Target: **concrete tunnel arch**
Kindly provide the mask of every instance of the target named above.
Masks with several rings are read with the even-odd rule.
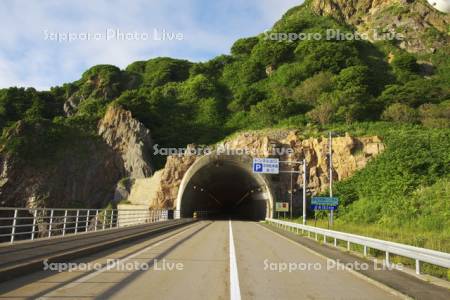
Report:
[[[181,181],[176,200],[176,208],[180,213],[181,217],[191,217],[195,211],[208,211],[212,216],[258,220],[273,216],[274,200],[271,181],[267,175],[259,174],[254,174],[252,170],[252,158],[247,155],[239,155],[219,154],[213,151],[211,154],[203,156],[195,161],[186,172]]]

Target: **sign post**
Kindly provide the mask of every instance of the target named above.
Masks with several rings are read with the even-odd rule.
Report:
[[[307,177],[307,167],[306,158],[301,161],[281,161],[277,158],[254,158],[252,167],[253,173],[260,174],[270,174],[289,173],[291,174],[290,187],[290,205],[288,205],[288,210],[283,212],[290,212],[290,217],[293,218],[293,195],[294,191],[293,186],[293,174],[303,174],[303,224],[306,225],[306,199]],[[303,171],[297,171],[293,170],[285,171],[280,171],[280,163],[286,163],[290,165],[294,164],[303,165]],[[280,212],[279,209],[275,211]]]
[[[330,213],[334,212],[337,208],[339,203],[339,199],[335,197],[313,197],[311,201],[311,208],[314,210],[315,214],[315,224],[317,221],[317,213],[316,215],[317,210],[325,210],[330,211]]]
[[[284,216],[285,218],[286,216],[286,212],[289,212],[289,203],[287,202],[276,202],[276,210],[279,214],[279,212],[283,212]]]
[[[311,208],[314,210],[324,210],[333,211],[337,209],[339,203],[339,199],[335,197],[313,197],[311,201]]]
[[[334,197],[333,196],[332,188],[333,176],[333,172],[332,149],[332,134],[330,131],[329,136],[329,182],[330,184],[329,188],[330,198]],[[331,210],[330,213],[330,223],[331,227],[333,227],[334,211],[335,210]]]
[[[294,173],[303,175],[303,224],[306,225],[306,188],[307,184],[306,173],[306,159],[301,160],[303,161],[280,161],[280,163],[295,164],[302,165],[303,167],[303,171],[296,171],[292,170],[288,171],[280,171],[280,173],[290,173],[291,175],[290,195],[291,203],[291,220],[293,216],[293,182],[292,177]]]
[[[303,162],[303,225],[306,225],[306,187],[307,189],[306,185],[307,177],[306,173],[307,169],[306,163],[306,159],[304,159]]]

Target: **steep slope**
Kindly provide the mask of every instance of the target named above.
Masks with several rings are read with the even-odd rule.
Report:
[[[72,206],[89,207],[102,207],[112,200],[117,182],[124,177],[140,178],[150,175],[152,171],[151,161],[147,150],[151,148],[151,141],[149,131],[126,111],[119,107],[111,107],[105,116],[99,123],[98,136],[82,135],[64,127],[60,128],[61,138],[58,144],[46,145],[46,141],[39,141],[45,145],[50,147],[50,151],[43,155],[32,157],[24,151],[33,145],[24,145],[15,152],[2,151],[0,158],[0,197],[2,206],[33,207],[68,207]],[[6,147],[15,140],[26,135],[34,136],[40,140],[39,131],[50,131],[50,124],[28,124],[19,122],[13,130],[8,131]]]
[[[268,31],[257,36],[240,39],[233,44],[230,55],[221,55],[209,61],[197,63],[171,58],[158,58],[131,63],[124,71],[112,65],[101,65],[90,68],[76,81],[41,93],[33,89],[13,88],[0,90],[0,155],[1,159],[0,200],[4,205],[24,204],[34,197],[58,205],[77,202],[101,205],[118,179],[125,177],[145,178],[166,164],[164,158],[155,157],[150,165],[150,152],[152,142],[167,147],[178,147],[191,143],[212,144],[239,130],[258,129],[269,127],[291,127],[302,130],[321,129],[362,122],[384,120],[394,124],[403,123],[435,128],[448,128],[450,124],[450,61],[448,29],[449,16],[434,11],[425,1],[387,0],[309,0],[302,5],[291,9]],[[368,34],[372,42],[359,39],[318,39],[272,40],[271,34],[280,39],[290,33],[312,34],[325,32],[331,29],[350,36],[356,33],[395,33],[405,35],[401,41],[387,39],[380,41]],[[94,183],[106,188],[100,192]],[[91,201],[93,192],[100,195]],[[81,179],[83,173],[93,176]],[[75,177],[76,187],[70,187]],[[56,199],[67,199],[58,204]],[[116,110],[117,105],[126,111]]]
[[[378,36],[389,34],[401,35],[404,38],[397,44],[402,48],[414,53],[421,52],[431,53],[442,47],[447,47],[450,40],[448,34],[448,30],[450,22],[450,16],[433,9],[429,5],[425,0],[363,0],[357,1],[335,0],[311,0],[308,4],[313,11],[320,15],[330,16],[342,22],[348,23],[356,28],[358,32],[367,34],[372,41],[376,41]]]

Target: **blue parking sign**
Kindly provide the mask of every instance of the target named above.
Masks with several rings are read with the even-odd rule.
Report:
[[[259,163],[255,163],[253,167],[253,171],[256,173],[262,172],[263,168],[263,164]]]
[[[254,158],[253,161],[253,173],[270,174],[279,174],[279,159],[275,158]]]

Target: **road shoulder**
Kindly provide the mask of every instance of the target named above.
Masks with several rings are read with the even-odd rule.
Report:
[[[375,269],[373,262],[340,250],[340,249],[327,245],[322,244],[312,239],[298,235],[294,233],[261,222],[260,225],[290,240],[299,244],[320,255],[330,259],[337,260],[341,263],[346,264],[358,264],[366,263],[370,267],[366,270],[354,270],[354,272],[362,275],[370,280],[377,282],[406,296],[416,299],[441,299],[443,300],[450,299],[450,290],[424,281],[403,272],[397,270]]]

